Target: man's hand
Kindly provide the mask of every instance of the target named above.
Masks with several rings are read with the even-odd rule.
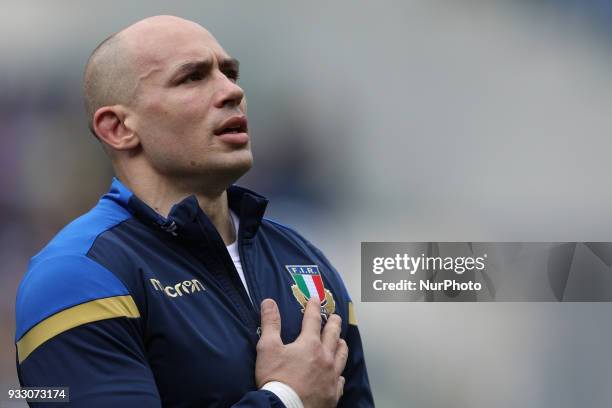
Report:
[[[346,342],[339,338],[341,329],[341,318],[335,314],[331,314],[321,334],[320,302],[312,297],[307,303],[304,314],[301,333],[293,343],[283,344],[280,336],[281,328],[281,317],[276,303],[271,299],[265,299],[261,305],[261,320],[262,334],[257,346],[257,356],[255,372],[257,387],[259,388],[269,381],[280,381],[290,386],[301,398],[305,408],[320,408],[335,407],[342,394],[345,380],[341,375],[348,357],[348,348]]]

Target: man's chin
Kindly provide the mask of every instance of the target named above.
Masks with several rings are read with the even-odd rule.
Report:
[[[233,157],[225,157],[224,160],[214,163],[208,163],[202,166],[198,166],[197,174],[208,183],[213,183],[224,189],[228,187],[249,171],[252,167],[253,163],[253,159],[250,151],[246,151],[242,152],[234,152],[231,156]]]
[[[245,150],[235,151],[229,154],[224,158],[223,163],[219,163],[221,168],[219,170],[220,172],[227,171],[233,173],[238,174],[238,178],[243,175],[250,170],[253,164],[253,157],[250,149],[243,149]]]
[[[251,160],[245,161],[239,163],[235,163],[229,168],[226,171],[231,181],[227,182],[228,186],[236,181],[250,170],[252,167],[253,162],[251,157]]]

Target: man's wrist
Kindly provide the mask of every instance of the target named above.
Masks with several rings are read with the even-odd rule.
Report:
[[[277,381],[270,381],[263,385],[260,389],[269,391],[275,394],[287,408],[304,408],[302,401],[298,394],[288,385],[284,383]]]

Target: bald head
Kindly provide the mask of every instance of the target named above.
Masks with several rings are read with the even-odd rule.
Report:
[[[100,107],[116,105],[129,105],[136,97],[139,80],[143,75],[142,67],[155,62],[146,50],[156,50],[156,42],[170,31],[183,30],[199,30],[212,37],[210,33],[197,23],[174,16],[153,16],[139,21],[110,36],[99,44],[91,54],[86,65],[84,75],[84,92],[85,104],[89,128],[96,137],[92,121],[95,113]]]

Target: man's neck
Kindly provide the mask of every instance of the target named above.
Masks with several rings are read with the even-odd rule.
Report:
[[[200,207],[209,218],[219,233],[226,246],[232,244],[236,239],[236,234],[230,216],[226,190],[222,190],[213,192],[203,191],[195,191],[187,187],[181,186],[180,183],[175,183],[163,180],[152,181],[150,178],[146,183],[142,183],[140,178],[138,183],[134,182],[128,177],[120,176],[122,182],[140,199],[162,216],[167,217],[173,205],[181,201],[185,198],[191,195],[195,195],[198,201]]]

